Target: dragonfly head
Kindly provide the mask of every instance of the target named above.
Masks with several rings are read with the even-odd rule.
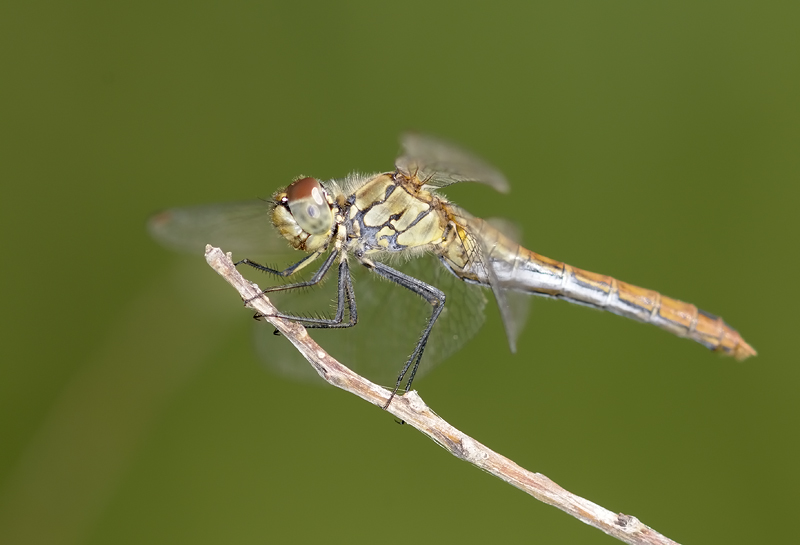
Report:
[[[310,177],[302,177],[297,179],[284,190],[277,193],[274,197],[275,206],[273,210],[272,219],[274,225],[279,231],[295,248],[307,251],[315,251],[329,239],[333,226],[332,200],[318,180]]]

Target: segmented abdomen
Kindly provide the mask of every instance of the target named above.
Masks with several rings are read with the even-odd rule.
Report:
[[[718,317],[699,309],[694,305],[665,296],[655,291],[646,289],[620,281],[612,277],[583,270],[549,259],[519,246],[516,265],[510,279],[513,289],[523,289],[532,293],[551,296],[609,311],[616,314],[654,325],[682,337],[687,337],[713,350],[735,357],[740,360],[756,355],[756,351],[742,339],[738,332]]]
[[[488,285],[491,280],[482,263],[489,261],[493,272],[501,288],[562,299],[571,302],[604,310],[639,321],[655,325],[676,335],[694,340],[711,349],[741,360],[756,355],[756,351],[742,339],[738,332],[718,317],[699,309],[694,305],[664,296],[657,292],[629,284],[608,276],[582,270],[535,253],[523,247],[483,220],[471,217],[452,206],[447,209],[454,219],[455,225],[465,225],[467,230],[460,229],[457,236],[446,245],[441,255],[453,272],[466,280]],[[484,255],[481,259],[474,259],[478,251]]]

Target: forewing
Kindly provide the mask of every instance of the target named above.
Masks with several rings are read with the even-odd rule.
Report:
[[[455,183],[471,181],[486,184],[503,193],[508,192],[509,186],[505,177],[500,171],[469,152],[452,144],[427,135],[408,133],[401,136],[402,153],[395,163],[397,170],[410,177],[415,176],[423,182],[423,187],[433,189],[444,187]]]
[[[245,257],[256,260],[266,257],[274,261],[278,255],[296,254],[296,261],[304,255],[292,250],[285,239],[280,236],[272,225],[270,217],[271,204],[266,201],[254,200],[167,209],[153,216],[148,220],[148,229],[151,235],[162,244],[171,249],[201,255],[206,244],[212,244],[240,258]]]

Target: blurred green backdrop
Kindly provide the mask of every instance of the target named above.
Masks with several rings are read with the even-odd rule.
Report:
[[[452,458],[410,428],[396,426],[389,415],[333,388],[293,383],[267,372],[252,353],[250,312],[201,259],[172,255],[147,238],[147,215],[167,206],[263,197],[301,173],[327,178],[392,168],[399,131],[416,128],[460,142],[499,166],[513,183],[509,198],[477,186],[451,188],[447,195],[477,215],[510,217],[523,225],[525,245],[545,255],[673,295],[726,318],[761,354],[742,365],[650,327],[564,303],[538,300],[515,357],[508,354],[496,311],[469,347],[416,384],[428,403],[452,423],[513,460],[608,508],[631,514],[675,540],[690,543],[785,542],[797,511],[800,366],[796,354],[800,121],[800,5],[796,2],[537,2],[500,4],[428,2],[148,2],[6,2],[0,9],[0,145],[3,315],[0,391],[0,542],[42,544],[345,542],[463,542],[612,543],[612,539]]]

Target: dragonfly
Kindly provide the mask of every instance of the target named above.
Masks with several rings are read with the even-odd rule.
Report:
[[[401,136],[401,152],[392,171],[370,174],[353,173],[341,179],[322,180],[302,175],[266,200],[171,209],[154,216],[149,223],[151,234],[168,246],[199,251],[206,243],[227,244],[247,251],[259,248],[273,257],[288,250],[306,253],[287,268],[272,267],[247,257],[238,262],[284,282],[262,290],[266,294],[293,293],[315,289],[336,270],[333,314],[279,313],[274,316],[302,323],[308,328],[324,331],[368,330],[354,341],[339,342],[352,348],[372,342],[371,352],[358,358],[384,362],[389,340],[405,333],[408,355],[400,367],[389,402],[404,384],[408,392],[423,363],[429,367],[458,350],[482,326],[487,291],[494,295],[512,353],[527,315],[527,294],[557,299],[605,311],[653,325],[681,337],[689,338],[712,350],[743,361],[757,353],[725,320],[688,303],[603,275],[583,270],[525,249],[511,233],[510,223],[476,218],[443,196],[440,189],[462,182],[479,182],[505,194],[510,184],[499,170],[459,146],[430,136],[414,133]],[[412,298],[398,303],[400,293],[413,293],[425,302],[412,314]],[[365,302],[372,312],[366,327],[359,321]],[[320,264],[311,275],[294,281],[316,263]],[[386,282],[362,282],[362,276],[378,277]],[[283,359],[270,347],[272,359]]]

